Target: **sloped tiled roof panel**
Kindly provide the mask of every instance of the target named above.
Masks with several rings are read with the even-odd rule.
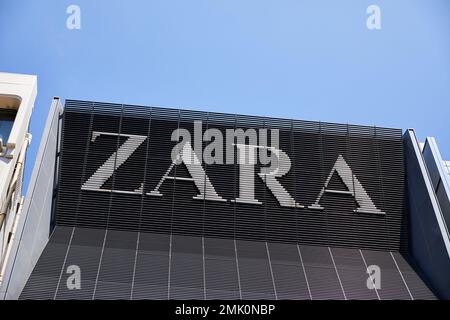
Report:
[[[57,226],[51,238],[21,295],[21,299],[217,299],[305,299],[309,300],[334,299],[342,300],[347,299],[435,299],[435,297],[401,254],[395,252],[324,247],[266,242],[194,237],[189,236],[157,234]],[[73,281],[70,266],[78,266],[81,272],[80,289],[70,289]],[[379,274],[367,274],[368,266],[379,266]],[[379,276],[379,287],[369,285]]]

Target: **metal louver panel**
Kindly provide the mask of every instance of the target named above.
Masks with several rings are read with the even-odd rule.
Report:
[[[168,233],[198,236],[209,236],[247,240],[269,241],[391,250],[404,249],[406,233],[405,227],[403,153],[400,130],[258,117],[243,116],[137,106],[107,104],[67,100],[65,109],[61,169],[61,185],[58,196],[57,225]],[[171,140],[172,132],[178,128],[187,129],[194,138],[194,121],[202,121],[202,133],[211,128],[219,130],[226,137],[226,129],[279,129],[280,148],[290,159],[290,167],[279,167],[287,172],[268,188],[263,166],[256,164],[254,180],[241,182],[239,164],[205,164],[188,168],[184,165],[171,166],[171,151],[177,142]],[[212,195],[212,190],[199,190],[190,179],[192,175],[205,176],[223,202],[193,199],[204,191]],[[239,197],[240,183],[253,185],[258,204],[234,202]],[[160,180],[167,172],[172,179]],[[156,187],[159,197],[151,196]],[[204,141],[203,148],[209,143]],[[295,201],[298,205],[290,206]]]

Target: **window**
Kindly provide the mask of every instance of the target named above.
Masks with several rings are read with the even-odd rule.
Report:
[[[13,126],[16,115],[20,105],[21,100],[19,97],[7,95],[0,95],[0,138],[4,145],[6,145]]]

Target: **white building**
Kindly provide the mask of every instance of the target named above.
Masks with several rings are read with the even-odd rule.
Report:
[[[9,258],[12,244],[15,238],[15,233],[21,212],[23,203],[22,190],[22,180],[26,150],[31,140],[31,136],[28,132],[31,114],[33,109],[37,91],[37,77],[30,75],[24,75],[5,73],[0,73],[0,283],[2,282],[7,262]]]

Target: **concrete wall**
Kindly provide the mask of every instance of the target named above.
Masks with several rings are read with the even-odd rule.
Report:
[[[411,254],[421,271],[425,279],[432,287],[439,298],[446,299],[450,299],[450,246],[449,235],[443,215],[435,194],[432,181],[433,172],[429,173],[413,130],[409,129],[405,134],[404,139],[407,181],[408,207],[410,227],[410,246]]]
[[[34,107],[35,98],[37,94],[37,77],[32,75],[26,75],[6,73],[0,72],[0,96],[8,96],[17,97],[21,102],[16,114],[13,126],[7,141],[3,141],[3,144],[8,147],[2,153],[6,154],[0,158],[0,207],[3,207],[9,185],[9,181],[11,180],[18,157],[27,134],[31,115]],[[5,105],[3,108],[8,109]]]
[[[436,195],[445,221],[448,229],[450,226],[450,181],[448,173],[447,168],[444,161],[443,161],[435,139],[429,136],[426,141],[423,151],[423,155],[433,186]]]
[[[59,99],[55,98],[52,103],[42,138],[29,185],[25,198],[24,206],[20,217],[15,239],[13,245],[11,255],[6,270],[4,280],[0,287],[0,299],[16,299],[18,298],[42,251],[48,241],[50,229],[53,194],[55,165],[55,161],[57,149],[59,129],[59,117],[62,110]]]

